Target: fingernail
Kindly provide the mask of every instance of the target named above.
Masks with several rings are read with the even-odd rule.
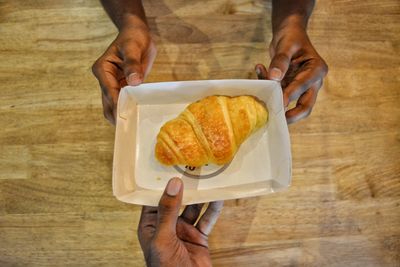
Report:
[[[289,98],[284,95],[283,99],[285,110],[286,111],[287,111],[289,104]]]
[[[127,81],[128,85],[135,86],[139,85],[140,83],[141,85],[142,80],[140,76],[139,77],[138,73],[131,73],[128,77]]]
[[[280,69],[276,68],[272,68],[269,72],[269,77],[271,80],[280,81],[282,80],[282,71]]]
[[[175,177],[170,180],[167,185],[166,190],[167,195],[172,196],[176,196],[179,192],[182,186],[182,182],[181,179]]]
[[[260,76],[261,73],[260,68],[256,67],[256,69],[255,70],[257,75]]]

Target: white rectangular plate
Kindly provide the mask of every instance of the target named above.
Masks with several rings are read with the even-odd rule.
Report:
[[[282,100],[282,90],[278,82],[261,80],[205,80],[203,81],[192,81],[149,83],[134,87],[126,87],[122,89],[119,98],[114,152],[113,173],[113,194],[121,201],[135,204],[156,206],[168,180],[173,177],[182,177],[185,189],[183,199],[183,205],[198,203],[262,195],[285,189],[290,185],[291,177],[291,164],[290,141]],[[174,167],[167,167],[162,165],[155,159],[154,150],[157,135],[161,126],[169,120],[178,116],[184,109],[189,104],[210,95],[253,95],[266,103],[269,113],[269,119],[266,125],[248,138],[241,146],[230,164],[208,179],[203,177],[221,167],[213,165],[208,166],[183,174]],[[203,178],[192,178],[190,174],[199,175]]]

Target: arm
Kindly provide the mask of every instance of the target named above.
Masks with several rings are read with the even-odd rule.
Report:
[[[147,22],[144,9],[141,0],[100,0],[105,10],[120,32],[125,26],[136,25],[141,25],[147,27]]]
[[[306,31],[309,18],[312,12],[315,0],[273,0],[272,17],[272,23],[273,37],[269,49],[271,60],[268,70],[262,65],[258,64],[256,68],[259,78],[265,78],[281,82],[283,90],[284,104],[286,109],[291,101],[297,101],[296,106],[286,112],[286,117],[289,124],[309,116],[316,100],[318,92],[322,85],[323,79],[327,73],[327,65],[314,48],[310,41]]]
[[[308,20],[314,8],[315,0],[273,0],[272,5],[272,24],[273,34],[277,33],[281,29],[290,25],[302,27],[305,30],[307,26]]]
[[[116,38],[107,49],[101,57],[96,60],[92,67],[93,73],[98,80],[102,91],[102,99],[104,116],[112,123],[115,124],[116,110],[120,89],[128,84],[134,86],[141,84],[150,71],[157,53],[155,45],[150,35],[143,6],[141,0],[101,0],[106,11],[118,29],[119,32]]]

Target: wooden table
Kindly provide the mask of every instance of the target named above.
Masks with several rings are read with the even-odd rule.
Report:
[[[311,117],[290,127],[293,158],[293,183],[288,191],[261,197],[227,202],[223,212],[210,238],[211,253],[215,266],[400,266],[400,72],[400,3],[396,0],[319,1],[309,25],[309,34],[314,45],[331,68]],[[112,196],[111,176],[114,130],[103,118],[98,84],[90,72],[91,64],[116,36],[116,30],[96,0],[39,0],[0,0],[0,266],[144,266],[143,258],[136,236],[140,207],[121,203]],[[158,56],[148,81],[162,81],[196,79],[255,78],[253,68],[256,63],[270,61],[266,48],[271,38],[270,23],[271,3],[259,0],[208,1],[145,0],[150,23],[158,48]]]

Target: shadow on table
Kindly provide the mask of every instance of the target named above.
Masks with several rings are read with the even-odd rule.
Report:
[[[237,40],[226,40],[226,42],[237,42],[234,53],[239,53],[241,64],[243,70],[239,77],[221,77],[221,73],[226,72],[225,67],[221,65],[214,51],[212,41],[207,34],[194,25],[189,23],[182,18],[176,15],[164,1],[157,1],[154,5],[151,1],[145,9],[154,10],[155,16],[148,17],[148,22],[159,49],[159,55],[161,55],[161,49],[171,49],[171,51],[165,51],[163,55],[170,59],[165,61],[173,63],[167,68],[171,68],[172,76],[174,80],[189,80],[210,79],[233,78],[252,78],[254,75],[253,64],[265,62],[264,57],[257,62],[250,62],[250,56],[254,49],[253,45],[243,45],[243,43],[250,43],[264,41],[270,34],[265,31],[267,26],[262,16],[254,25],[253,34],[250,38],[242,39],[239,44]],[[191,47],[192,51],[188,51],[184,44],[199,44]],[[264,9],[267,9],[268,3],[265,1],[261,2]],[[172,59],[171,55],[177,58]],[[176,46],[166,46],[171,44]],[[161,70],[162,73],[167,70]],[[225,34],[221,31],[221,35]],[[159,77],[163,75],[158,74]]]
[[[239,252],[242,246],[244,247],[251,229],[253,222],[257,215],[257,207],[261,197],[250,197],[252,198],[247,198],[235,200],[229,200],[225,201],[224,208],[214,229],[210,236],[209,247],[216,250],[220,248],[226,249],[230,247],[233,248]]]

